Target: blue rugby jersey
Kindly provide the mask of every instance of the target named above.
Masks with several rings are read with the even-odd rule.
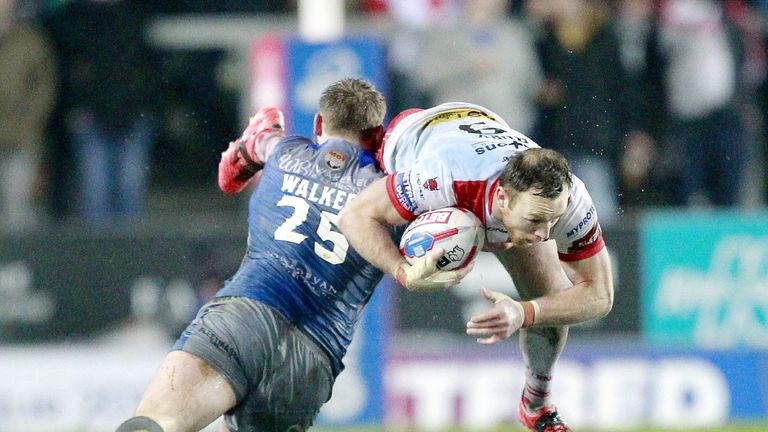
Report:
[[[328,352],[336,375],[343,370],[342,359],[351,341],[355,325],[383,274],[354,251],[335,226],[339,211],[366,186],[384,175],[375,166],[373,156],[351,143],[341,140],[329,140],[320,146],[303,137],[293,136],[282,139],[266,163],[257,187],[250,198],[248,219],[249,227],[247,251],[240,268],[216,296],[246,296],[276,308],[287,319],[311,337]]]

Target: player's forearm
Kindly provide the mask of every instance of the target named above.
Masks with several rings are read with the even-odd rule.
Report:
[[[339,222],[339,228],[348,240],[351,246],[365,259],[373,265],[388,274],[394,276],[397,268],[405,261],[391,237],[387,226],[373,219],[368,219],[352,214],[342,212]],[[351,220],[356,220],[353,225]]]
[[[364,258],[373,265],[388,274],[396,276],[397,268],[406,261],[401,255],[397,246],[392,239],[390,235],[389,227],[402,225],[407,222],[399,215],[397,210],[387,197],[387,176],[377,180],[364,189],[355,199],[349,202],[339,214],[338,227],[348,240],[351,246]]]
[[[548,295],[535,299],[541,308],[536,320],[536,325],[567,325],[576,324],[603,317],[610,312],[613,302],[613,280],[610,257],[606,248],[604,248],[593,256],[582,260],[567,262],[562,262],[566,275],[573,285],[563,290],[553,290]]]
[[[575,285],[565,290],[535,299],[538,304],[539,308],[535,321],[535,326],[550,326],[573,325],[603,317],[609,313],[612,307],[613,299],[613,292],[612,287],[601,285],[595,282],[584,282]]]

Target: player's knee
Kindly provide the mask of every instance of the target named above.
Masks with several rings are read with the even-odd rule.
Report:
[[[148,417],[142,416],[134,417],[126,421],[119,426],[115,432],[165,432],[161,426],[156,422]]]

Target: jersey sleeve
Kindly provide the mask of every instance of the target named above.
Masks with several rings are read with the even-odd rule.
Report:
[[[440,165],[432,163],[417,162],[411,169],[392,173],[387,176],[386,185],[388,196],[400,215],[406,220],[411,221],[421,213],[435,209],[456,205],[456,197],[453,191],[453,182],[449,171]]]
[[[583,183],[578,178],[574,177],[574,186],[570,194],[568,207],[565,213],[554,227],[553,236],[556,241],[560,260],[568,262],[577,261],[589,258],[595,255],[603,249],[605,245],[595,206]]]

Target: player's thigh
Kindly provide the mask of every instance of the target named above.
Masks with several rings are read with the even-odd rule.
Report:
[[[218,372],[197,356],[183,351],[172,351],[166,357],[150,383],[136,411],[136,416],[146,416],[155,420],[163,427],[165,432],[188,431],[197,431],[214,420],[235,405],[235,395],[228,381]]]
[[[253,432],[289,431],[296,432],[307,430],[313,423],[322,405],[330,398],[334,377],[328,356],[317,344],[301,331],[289,323],[277,313],[271,313],[263,318],[273,320],[269,327],[274,331],[273,340],[279,340],[280,344],[270,344],[263,361],[265,365],[263,372],[254,378],[251,389],[245,398],[225,416],[230,431]]]
[[[561,267],[555,243],[554,241],[547,241],[527,247],[514,247],[495,254],[512,278],[519,293],[523,299],[536,298],[569,287],[570,284]]]

